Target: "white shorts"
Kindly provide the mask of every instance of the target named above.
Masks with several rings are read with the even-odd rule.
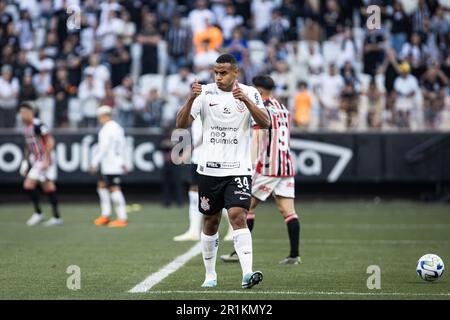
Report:
[[[45,170],[42,169],[43,163],[42,161],[38,161],[34,163],[33,162],[32,166],[27,175],[27,178],[41,182],[52,181],[56,181],[57,175],[57,170],[55,162],[51,162],[53,163]]]
[[[295,198],[295,182],[294,177],[275,177],[265,176],[257,173],[253,176],[252,191],[252,196],[256,198],[261,201],[265,201],[271,194],[287,198]]]

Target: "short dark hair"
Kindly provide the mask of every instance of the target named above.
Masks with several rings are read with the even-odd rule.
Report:
[[[252,82],[255,87],[260,87],[266,90],[272,91],[275,87],[275,83],[273,79],[270,76],[266,75],[260,75],[253,77]]]
[[[31,112],[36,112],[36,108],[34,102],[30,101],[24,101],[20,104],[20,108],[24,108],[33,111]]]
[[[234,66],[237,67],[237,61],[235,57],[233,55],[229,54],[222,54],[217,58],[216,63],[220,64],[225,63],[229,63]]]

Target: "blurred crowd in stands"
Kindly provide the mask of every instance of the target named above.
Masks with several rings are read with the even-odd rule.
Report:
[[[105,104],[113,107],[118,121],[127,128],[169,128],[174,125],[175,115],[189,94],[191,82],[196,78],[203,82],[213,82],[212,66],[219,54],[226,52],[234,54],[240,65],[240,82],[250,85],[253,75],[270,74],[276,82],[275,95],[293,112],[293,127],[306,131],[329,130],[343,131],[392,130],[450,130],[450,105],[449,92],[450,64],[450,8],[438,0],[147,0],[0,0],[0,129],[20,126],[16,109],[22,100],[35,100],[42,121],[52,128],[73,128],[96,127],[96,108]],[[377,19],[374,13],[380,12],[380,26],[368,29],[367,19]],[[379,11],[367,10],[370,5],[376,5]]]

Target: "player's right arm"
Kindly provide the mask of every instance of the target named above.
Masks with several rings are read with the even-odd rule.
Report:
[[[195,100],[202,92],[202,85],[198,83],[197,79],[193,84],[191,88],[191,93],[185,104],[179,111],[177,114],[176,119],[176,127],[179,128],[184,128],[182,129],[189,127],[192,123],[194,119],[194,118],[191,114],[191,110]]]
[[[110,139],[108,135],[106,135],[106,132],[102,131],[99,135],[97,151],[92,160],[91,165],[89,170],[91,174],[95,174],[100,163],[102,159],[106,154],[109,148],[109,143],[111,139]]]

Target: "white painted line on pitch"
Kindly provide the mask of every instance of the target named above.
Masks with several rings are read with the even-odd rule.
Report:
[[[155,273],[154,273],[149,276],[143,281],[130,290],[128,291],[131,293],[143,293],[148,291],[154,286],[162,281],[171,274],[179,269],[183,266],[190,260],[194,257],[201,253],[201,243],[199,242],[188,251],[184,254],[176,257],[173,261],[168,264]]]
[[[385,292],[350,292],[306,291],[260,291],[238,290],[226,290],[222,291],[216,290],[209,290],[185,290],[153,291],[147,292],[153,294],[239,294],[252,295],[250,294],[259,295],[306,295],[328,295],[330,296],[337,295],[366,296],[450,296],[450,293],[417,293]]]

